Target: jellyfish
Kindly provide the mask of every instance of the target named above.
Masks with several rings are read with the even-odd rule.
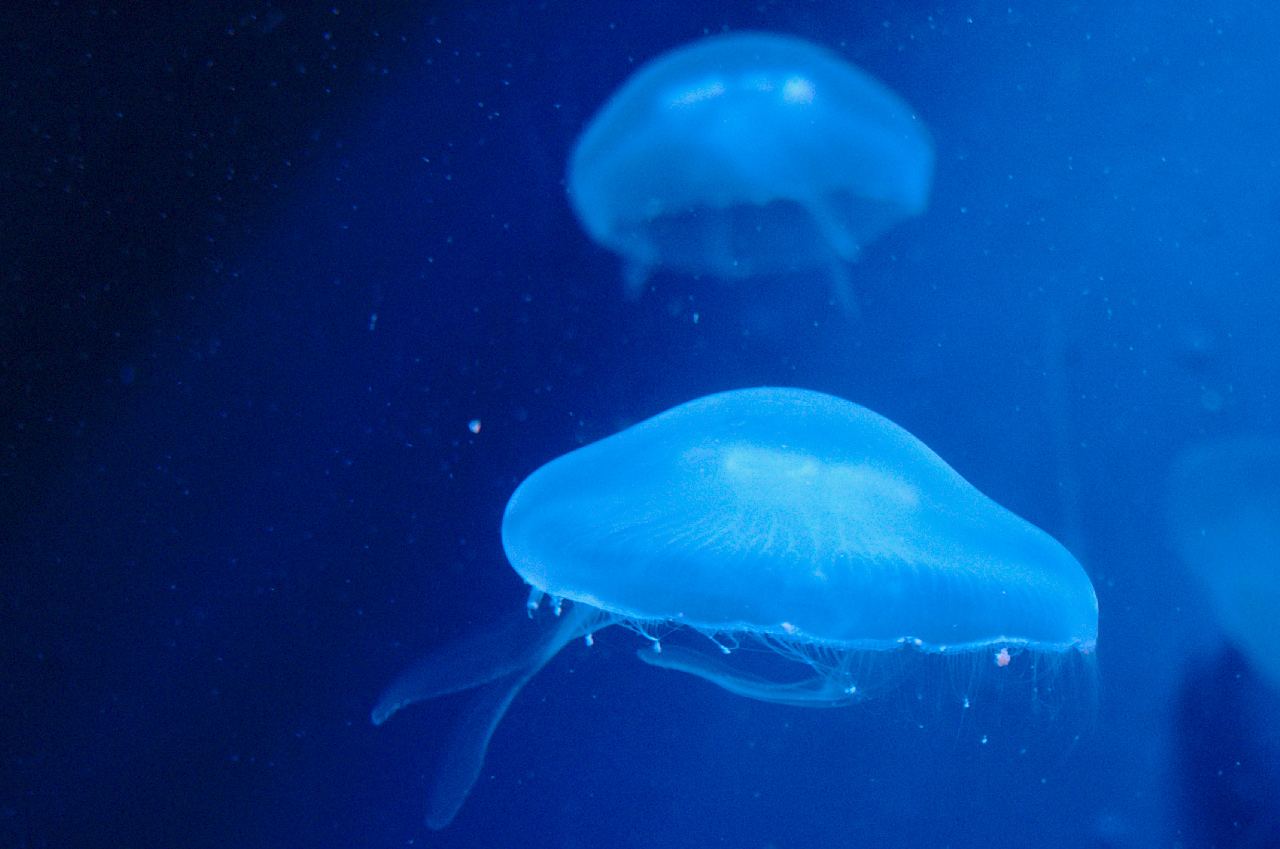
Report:
[[[1185,453],[1175,465],[1170,481],[1169,518],[1175,545],[1186,564],[1206,589],[1215,617],[1228,640],[1237,647],[1260,677],[1280,692],[1280,554],[1280,442],[1256,437],[1201,445]]]
[[[857,258],[861,247],[900,221],[924,212],[930,188],[934,154],[928,133],[909,105],[877,81],[825,48],[795,37],[748,32],[707,38],[660,55],[632,75],[601,109],[580,136],[568,160],[568,196],[579,221],[593,240],[623,257],[626,295],[638,298],[655,267],[732,279],[829,268],[837,297],[848,306],[852,299],[846,265]]]
[[[520,688],[569,641],[619,623],[650,637],[639,657],[651,665],[697,675],[738,695],[787,705],[830,706],[854,703],[875,694],[861,658],[893,650],[953,655],[990,649],[998,664],[1009,647],[1057,653],[1094,650],[1098,610],[1092,585],[1079,563],[1055,539],[986,498],[911,434],[865,407],[826,394],[790,388],[753,388],[698,398],[546,464],[521,483],[507,503],[501,530],[504,552],[530,588],[530,612],[549,596],[560,614],[554,627],[520,647],[504,630],[430,657],[391,686],[372,713],[378,724],[409,703],[479,687],[476,704],[450,739],[432,790],[428,824],[437,829],[451,821],[478,775],[490,735]],[[735,647],[749,640],[778,652],[798,673],[770,678],[735,664]],[[663,644],[662,634],[676,628],[707,635],[706,650]]]

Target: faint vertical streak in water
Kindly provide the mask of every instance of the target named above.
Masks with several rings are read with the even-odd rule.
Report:
[[[1057,535],[1064,545],[1083,563],[1087,560],[1080,501],[1080,483],[1073,451],[1073,425],[1071,388],[1066,371],[1066,351],[1067,339],[1059,312],[1051,311],[1047,319],[1044,359],[1045,387],[1045,410],[1049,421],[1052,456],[1059,497],[1060,522],[1061,526]]]

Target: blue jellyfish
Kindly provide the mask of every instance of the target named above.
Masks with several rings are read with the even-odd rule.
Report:
[[[1238,648],[1261,678],[1280,693],[1280,558],[1280,441],[1258,438],[1243,438],[1198,446],[1184,454],[1175,465],[1171,480],[1169,506],[1170,525],[1177,549],[1188,566],[1206,588],[1215,617],[1229,641]]]
[[[838,298],[851,302],[845,264],[854,260],[862,246],[901,220],[924,212],[930,187],[933,159],[930,137],[909,106],[881,84],[822,47],[794,37],[749,33],[712,37],[671,51],[644,65],[611,98],[582,133],[568,161],[568,194],[574,211],[591,238],[624,257],[627,294],[634,298],[641,293],[651,269],[661,267],[734,279],[823,267],[831,269]]]
[[[760,388],[719,393],[692,401],[554,460],[531,474],[510,497],[501,527],[504,550],[513,567],[531,587],[530,610],[548,595],[557,609],[571,600],[554,629],[529,646],[513,647],[509,634],[482,637],[434,656],[392,685],[372,713],[379,724],[408,703],[470,688],[481,687],[476,705],[453,735],[432,790],[428,825],[443,828],[460,807],[477,776],[491,732],[520,688],[570,640],[622,623],[652,638],[640,655],[646,663],[698,675],[742,696],[794,705],[838,705],[862,700],[872,693],[862,678],[867,653],[898,649],[943,654],[1022,646],[1045,652],[1093,651],[1099,610],[1092,586],[1080,564],[1053,538],[983,496],[910,433],[859,405],[811,390]],[[776,681],[734,667],[732,647],[751,639],[797,662],[802,677]],[[658,636],[681,626],[709,635],[708,652],[664,646]]]

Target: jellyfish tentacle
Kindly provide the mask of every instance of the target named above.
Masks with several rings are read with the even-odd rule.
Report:
[[[467,798],[479,775],[489,743],[497,726],[517,694],[555,652],[553,650],[544,660],[515,674],[484,685],[460,722],[452,728],[432,779],[425,824],[431,829],[438,831],[449,825]],[[558,651],[562,643],[554,647]]]
[[[379,725],[405,705],[471,689],[481,690],[459,723],[452,729],[432,781],[425,824],[433,830],[441,830],[452,821],[478,778],[491,736],[520,689],[569,642],[615,623],[616,617],[585,605],[574,605],[556,620],[555,628],[545,630],[529,644],[528,629],[511,626],[461,640],[436,652],[394,682],[371,713],[372,722]]]
[[[831,289],[837,303],[844,314],[858,324],[862,324],[862,313],[856,297],[854,287],[852,283],[848,263],[839,258],[833,258],[830,267]]]
[[[498,629],[472,634],[446,645],[403,673],[386,689],[370,714],[373,725],[381,725],[399,710],[411,704],[483,686],[526,667],[541,645],[531,633],[532,627],[517,620]]]
[[[708,655],[679,646],[667,646],[660,651],[653,649],[641,649],[637,653],[641,660],[652,666],[685,672],[707,680],[734,694],[762,701],[792,706],[834,707],[864,701],[867,696],[855,688],[844,687],[827,675],[819,674],[795,682],[778,682],[740,671]]]
[[[859,258],[861,250],[860,244],[849,231],[842,217],[833,207],[831,202],[819,196],[803,199],[802,205],[814,222],[827,244],[838,257],[848,263],[856,262]]]

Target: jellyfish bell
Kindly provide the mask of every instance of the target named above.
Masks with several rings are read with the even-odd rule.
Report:
[[[868,671],[866,657],[907,648],[915,653],[957,656],[988,655],[994,668],[1008,665],[1013,650],[1048,654],[1091,653],[1097,640],[1097,603],[1091,583],[1078,562],[1053,538],[986,498],[905,430],[857,404],[805,389],[759,388],[718,393],[684,404],[544,465],[517,487],[503,516],[502,539],[507,558],[531,588],[531,609],[546,596],[568,604],[556,627],[525,649],[494,648],[490,640],[429,659],[391,687],[372,715],[377,724],[406,704],[474,686],[483,694],[450,745],[451,759],[437,776],[431,823],[447,824],[477,777],[489,736],[519,688],[568,641],[613,624],[625,624],[654,639],[640,657],[650,664],[697,675],[739,695],[783,704],[829,706],[864,700],[884,684],[881,667]],[[733,646],[750,639],[793,662],[798,674],[771,676],[733,664]],[[700,650],[687,644],[665,648],[658,636],[675,627],[712,636]]]
[[[933,155],[930,137],[910,107],[883,85],[823,47],[798,38],[763,32],[714,36],[671,51],[647,63],[624,83],[583,131],[569,158],[567,184],[570,203],[588,235],[624,258],[627,294],[637,298],[651,271],[658,268],[737,279],[817,268],[830,269],[838,298],[849,302],[846,264],[856,259],[861,247],[897,223],[924,211],[932,178]]]
[[[1049,650],[1090,649],[1096,636],[1096,602],[1090,582],[1075,559],[1052,538],[987,499],[909,433],[881,416],[848,401],[808,390],[762,388],[727,392],[697,399],[551,462],[524,481],[508,502],[502,528],[504,549],[515,570],[536,590],[640,621],[674,621],[708,632],[761,633],[774,638],[871,649],[890,648],[904,639],[918,640],[925,651],[956,652],[1012,642]]]

